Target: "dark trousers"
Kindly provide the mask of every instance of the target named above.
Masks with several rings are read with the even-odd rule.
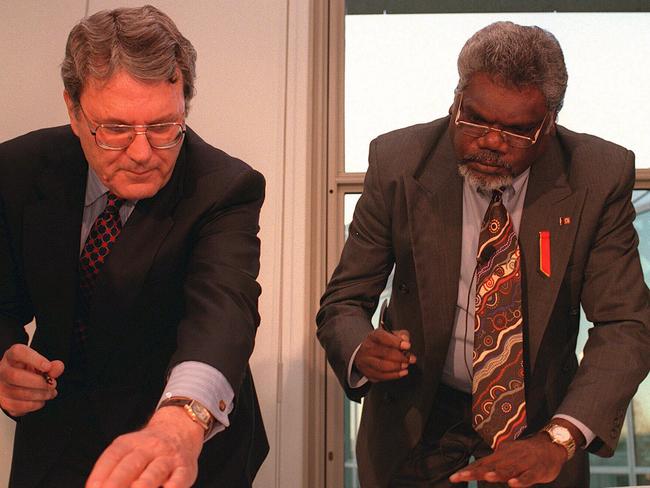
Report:
[[[452,488],[467,487],[467,483],[451,483],[448,477],[468,464],[472,456],[478,459],[490,454],[492,450],[472,428],[471,395],[441,384],[436,395],[433,408],[420,441],[410,453],[391,480],[390,488]],[[566,465],[555,482],[538,486],[558,488],[588,488],[589,484],[587,459],[584,451],[579,451]],[[507,487],[507,483],[495,483],[479,482],[478,487],[483,488]]]

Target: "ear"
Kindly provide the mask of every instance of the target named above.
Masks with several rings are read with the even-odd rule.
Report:
[[[558,112],[554,112],[549,123],[548,124],[546,129],[544,132],[548,135],[555,135],[556,133],[556,124],[558,116]]]
[[[72,130],[75,135],[79,136],[79,125],[81,122],[81,116],[79,108],[73,101],[68,92],[64,90],[63,97],[65,102],[69,117]]]

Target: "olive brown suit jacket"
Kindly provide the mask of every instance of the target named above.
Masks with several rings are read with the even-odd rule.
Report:
[[[319,337],[329,361],[348,396],[357,401],[366,396],[356,447],[360,481],[363,487],[384,487],[407,453],[419,442],[439,383],[453,328],[461,259],[463,186],[449,134],[449,117],[384,134],[372,142],[363,193],[357,205],[342,256],[323,297],[317,319]],[[519,234],[522,257],[528,430],[534,433],[556,412],[570,415],[587,425],[598,436],[589,448],[601,455],[611,455],[618,441],[627,406],[650,367],[650,323],[649,294],[640,266],[631,197],[634,181],[634,157],[632,152],[604,140],[558,127],[545,152],[531,167]],[[409,329],[413,351],[419,360],[404,379],[350,389],[347,379],[349,358],[372,328],[370,320],[394,264],[395,268],[391,298],[386,317],[395,329]],[[581,307],[595,327],[591,329],[580,367],[575,354]],[[550,231],[551,269],[550,277],[540,272],[539,231]],[[584,478],[586,456],[579,454],[574,462],[568,463],[562,476],[567,480]]]
[[[68,367],[58,381],[59,395],[42,409],[17,419],[10,487],[31,488],[39,483],[72,441],[99,454],[116,436],[141,428],[154,411],[171,368],[184,360],[201,361],[222,372],[235,392],[234,408],[229,417],[231,426],[205,443],[199,461],[198,486],[248,486],[269,449],[248,364],[259,320],[257,301],[261,290],[256,281],[259,268],[258,216],[264,196],[264,177],[244,163],[208,145],[189,128],[170,180],[154,197],[138,201],[97,278],[87,324],[88,337],[84,349],[87,365],[82,372]],[[80,232],[88,167],[79,142],[68,125],[34,132],[0,145],[0,355],[14,343],[27,343],[24,325],[36,318],[36,330],[31,346],[49,359],[61,359],[68,366],[77,295]],[[82,417],[93,428],[85,435],[75,428]]]

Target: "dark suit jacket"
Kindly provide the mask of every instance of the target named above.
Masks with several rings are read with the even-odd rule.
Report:
[[[259,319],[257,304],[260,288],[256,281],[259,268],[258,218],[264,195],[264,177],[246,164],[208,145],[189,129],[170,180],[155,196],[138,202],[97,279],[89,314],[86,371],[67,370],[59,381],[59,396],[40,410],[18,419],[10,486],[32,488],[56,461],[67,442],[74,442],[74,426],[80,417],[97,419],[97,433],[90,441],[99,452],[118,435],[141,428],[152,413],[162,392],[170,368],[186,359],[205,362],[222,372],[235,392],[235,409],[230,415],[231,426],[205,444],[200,458],[198,486],[248,486],[269,449],[248,364]],[[23,326],[35,317],[37,326],[31,347],[49,358],[68,362],[75,311],[80,230],[88,166],[78,140],[68,126],[36,131],[0,145],[0,351],[27,339]]]
[[[350,399],[358,400],[367,393],[357,443],[357,456],[361,484],[365,487],[383,487],[408,451],[419,441],[439,382],[453,328],[460,268],[462,225],[462,182],[447,129],[449,117],[382,135],[371,143],[369,168],[342,256],[324,295],[318,317],[318,335],[333,368]],[[519,234],[524,282],[527,414],[530,432],[539,429],[556,411],[571,415],[590,427],[599,436],[593,445],[600,455],[613,454],[628,403],[649,369],[650,334],[649,293],[642,276],[637,249],[638,237],[633,227],[634,211],[630,201],[634,180],[633,154],[625,149],[592,136],[574,133],[561,127],[544,154],[531,168]],[[351,390],[346,382],[348,360],[372,327],[370,319],[394,263],[395,273],[387,319],[398,329],[408,329],[418,362],[406,378]],[[592,330],[579,368],[575,355],[581,305],[596,327]],[[539,232],[551,231],[551,278],[539,272]],[[584,472],[584,459],[568,465]],[[570,224],[560,225],[560,217],[570,216]]]

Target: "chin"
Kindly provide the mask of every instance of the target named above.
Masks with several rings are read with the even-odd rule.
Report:
[[[156,183],[130,183],[132,184],[120,185],[116,185],[111,191],[121,198],[133,201],[134,200],[141,200],[152,197],[157,194],[163,185]]]
[[[505,187],[506,187],[512,184],[513,179],[512,175],[491,175],[472,170],[467,164],[459,164],[458,167],[459,174],[473,187],[485,191],[491,191]]]

